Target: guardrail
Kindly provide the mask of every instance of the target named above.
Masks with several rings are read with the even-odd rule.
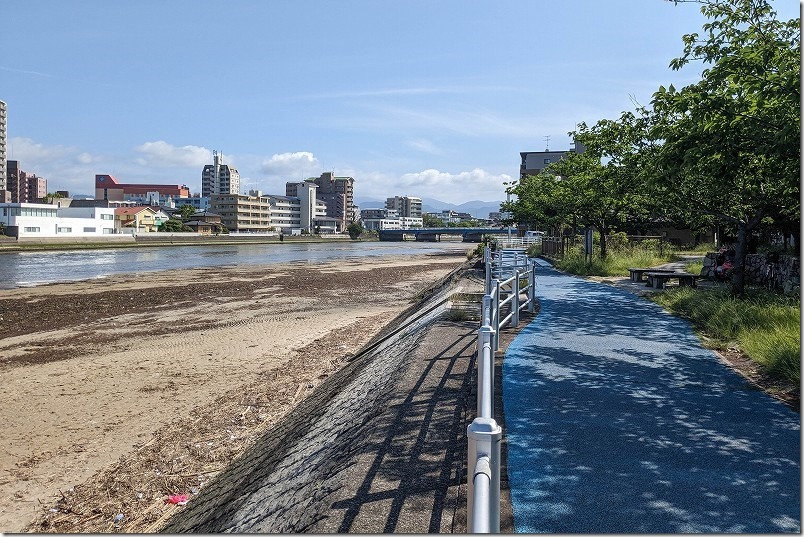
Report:
[[[521,248],[526,249],[535,244],[541,244],[542,240],[541,236],[527,237],[510,237],[500,236],[496,238],[497,244],[504,248]]]
[[[519,325],[519,315],[522,310],[533,312],[535,308],[536,263],[518,250],[504,249],[493,252],[487,247],[483,255],[486,268],[485,293],[482,305],[482,325],[478,332],[477,369],[478,373],[477,416],[468,427],[467,520],[469,533],[498,533],[500,528],[500,482],[501,462],[500,449],[502,430],[494,418],[494,356],[499,347],[499,332],[503,327]]]

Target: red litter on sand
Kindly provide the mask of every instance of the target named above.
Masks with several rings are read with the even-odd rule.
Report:
[[[189,500],[189,495],[185,494],[172,494],[174,495],[169,495],[167,499],[165,500],[167,503],[179,505],[186,505]]]

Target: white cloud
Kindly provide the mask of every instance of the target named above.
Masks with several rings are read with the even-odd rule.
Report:
[[[473,200],[490,201],[499,201],[505,198],[505,182],[511,181],[511,176],[504,174],[496,174],[477,168],[470,171],[455,173],[444,172],[434,169],[427,169],[420,172],[407,173],[400,176],[388,174],[365,172],[344,173],[356,178],[355,188],[357,198],[383,199],[398,195],[406,195],[433,199],[458,204]]]
[[[487,191],[495,191],[501,189],[503,182],[510,181],[511,177],[506,174],[493,174],[478,168],[468,171],[455,174],[432,169],[428,169],[424,171],[404,174],[400,178],[400,184],[412,188],[421,188],[430,191],[438,191],[442,192],[453,190],[478,192]]]
[[[76,148],[58,145],[54,146],[47,146],[36,142],[29,138],[19,137],[9,138],[7,159],[19,161],[23,170],[25,170],[25,162],[52,162],[65,159],[78,151]]]
[[[320,168],[320,164],[312,152],[287,152],[280,154],[275,154],[269,159],[263,160],[260,167],[261,172],[270,176],[279,176],[287,178],[301,177],[306,171],[317,170]]]
[[[85,152],[81,153],[75,157],[75,161],[80,164],[89,164],[95,161],[94,157],[90,154]]]
[[[200,178],[203,165],[211,162],[211,153],[196,147],[178,148],[164,142],[152,142],[144,144],[131,153],[118,155],[90,153],[79,147],[42,144],[28,138],[10,138],[9,157],[19,161],[22,169],[48,179],[48,190],[68,190],[74,194],[94,194],[94,174],[109,173],[126,183],[146,183],[187,184],[194,193],[200,191]],[[432,168],[401,174],[387,169],[388,158],[379,162],[335,163],[333,168],[339,176],[355,177],[355,193],[358,198],[384,200],[391,196],[406,195],[430,198],[457,204],[472,200],[494,201],[505,199],[504,183],[512,180],[509,175],[496,173],[480,168],[454,173]],[[319,175],[323,166],[311,151],[279,153],[268,157],[243,153],[237,156],[237,167],[241,174],[241,185],[246,189],[255,188],[269,194],[283,194],[286,181]],[[422,150],[437,148],[424,139],[414,139],[412,144],[418,144]],[[404,164],[395,164],[409,170],[410,163]],[[152,166],[143,167],[142,160],[147,160]],[[377,171],[381,165],[387,168],[382,171]]]
[[[196,168],[200,174],[203,166],[212,162],[212,152],[208,149],[202,147],[189,145],[180,147],[174,146],[164,141],[158,141],[154,142],[147,142],[135,148],[136,151],[144,156],[140,161],[142,165],[162,167],[181,167]]]

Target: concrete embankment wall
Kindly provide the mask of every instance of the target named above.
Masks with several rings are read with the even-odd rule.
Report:
[[[127,234],[121,234],[93,237],[49,237],[45,238],[29,237],[19,238],[0,236],[0,250],[7,251],[15,251],[29,249],[89,248],[147,246],[173,246],[227,244],[298,243],[347,242],[353,240],[347,235],[321,235],[285,236],[281,242],[278,235],[253,234],[223,234],[218,236],[195,233],[154,233],[133,235]]]
[[[323,518],[329,506],[327,500],[343,483],[344,475],[354,453],[360,450],[372,421],[386,408],[396,385],[404,375],[410,363],[409,357],[428,325],[443,312],[455,282],[468,267],[464,266],[426,292],[427,297],[394,320],[347,365],[328,379],[202,490],[182,511],[176,514],[162,531],[167,533],[270,532],[303,532]]]

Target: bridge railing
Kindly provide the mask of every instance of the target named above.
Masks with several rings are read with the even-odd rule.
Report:
[[[483,298],[481,319],[482,325],[478,331],[477,360],[477,416],[468,427],[467,520],[469,533],[498,533],[500,528],[500,486],[501,460],[500,449],[502,430],[494,418],[494,358],[499,346],[499,334],[502,327],[519,325],[519,313],[524,310],[533,312],[535,308],[536,263],[520,251],[503,249],[493,252],[487,247],[483,255],[486,268],[485,294]]]

